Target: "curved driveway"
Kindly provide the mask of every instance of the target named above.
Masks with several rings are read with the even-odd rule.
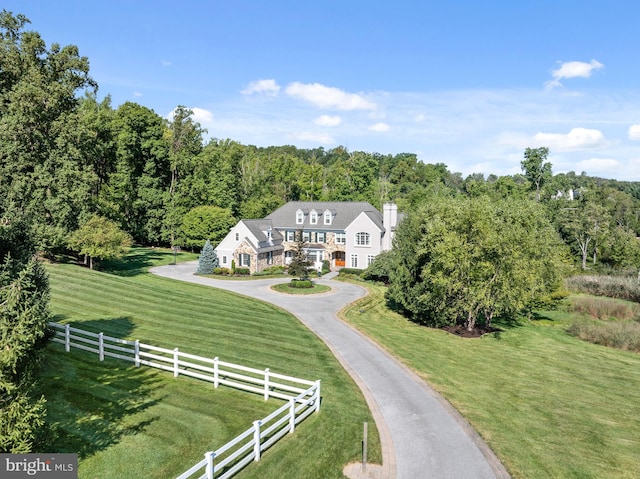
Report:
[[[160,276],[224,289],[269,302],[293,313],[325,342],[362,390],[373,413],[381,437],[383,453],[382,477],[404,479],[434,478],[439,479],[488,478],[509,478],[508,474],[500,462],[461,416],[423,381],[373,342],[338,318],[337,312],[366,293],[363,288],[352,284],[322,279],[317,282],[332,286],[332,292],[320,295],[304,296],[281,294],[270,289],[270,285],[289,279],[276,280],[226,281],[196,276],[197,262],[152,268],[151,272]]]

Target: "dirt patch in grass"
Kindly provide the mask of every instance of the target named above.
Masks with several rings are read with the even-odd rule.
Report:
[[[487,327],[483,325],[474,327],[471,331],[467,330],[464,326],[460,325],[452,325],[441,328],[444,330],[454,335],[466,338],[477,338],[489,333],[497,332],[502,331],[498,328],[490,327],[492,326]]]

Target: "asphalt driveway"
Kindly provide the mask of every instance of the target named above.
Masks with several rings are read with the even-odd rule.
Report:
[[[362,390],[373,413],[381,437],[383,453],[383,467],[380,476],[386,478],[410,479],[433,478],[439,479],[508,478],[508,474],[498,459],[461,416],[420,378],[363,335],[339,319],[336,314],[342,308],[366,294],[365,290],[357,285],[320,278],[319,283],[330,285],[333,291],[320,295],[290,295],[278,293],[270,289],[271,284],[289,279],[272,279],[245,281],[226,281],[196,276],[197,263],[191,262],[154,268],[150,272],[160,276],[214,287],[235,292],[272,303],[292,313],[325,342]]]

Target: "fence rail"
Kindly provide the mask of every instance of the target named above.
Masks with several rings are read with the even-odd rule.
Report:
[[[55,333],[52,341],[64,345],[67,352],[75,348],[98,354],[101,361],[108,357],[129,361],[138,366],[144,365],[173,373],[174,377],[182,375],[213,383],[215,388],[221,385],[263,395],[265,400],[274,397],[288,402],[263,419],[254,421],[251,427],[215,451],[207,451],[202,460],[180,475],[177,479],[188,479],[197,474],[199,479],[221,479],[230,478],[251,462],[260,460],[262,453],[287,434],[294,432],[296,425],[311,414],[320,410],[320,381],[311,381],[272,372],[267,368],[262,370],[235,364],[182,352],[177,348],[171,350],[134,341],[107,336],[102,333],[95,333],[51,321],[49,325]]]

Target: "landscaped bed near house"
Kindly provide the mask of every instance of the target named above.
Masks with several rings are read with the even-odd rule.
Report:
[[[293,294],[298,294],[302,295],[323,293],[331,291],[331,286],[323,285],[312,282],[310,287],[297,287],[293,286],[288,282],[284,282],[286,283],[281,283],[271,286],[271,289],[282,293]]]
[[[260,462],[251,465],[241,473],[244,478],[278,478],[286,477],[341,478],[343,465],[360,459],[363,421],[370,424],[370,462],[381,462],[380,444],[371,414],[360,391],[322,342],[291,315],[271,305],[212,288],[160,278],[144,273],[149,266],[172,262],[172,253],[136,247],[129,261],[107,263],[109,274],[67,264],[49,265],[54,320],[73,324],[112,336],[139,339],[147,343],[231,362],[322,382],[322,409],[297,426],[295,433],[284,438],[266,452]],[[67,354],[59,343],[48,346],[42,385],[48,397],[49,420],[57,425],[58,436],[51,439],[49,451],[80,452],[80,476],[105,478],[174,477],[202,459],[205,452],[218,447],[273,409],[277,402],[224,387],[216,389],[206,383],[145,368],[138,369],[126,362],[111,359],[99,363],[97,356],[75,350]]]
[[[383,286],[359,282],[370,289],[371,295],[354,303],[344,313],[346,320],[374,339],[419,374],[457,408],[489,444],[515,478],[564,477],[605,478],[640,478],[640,354],[592,344],[567,334],[574,315],[561,311],[537,312],[540,319],[511,324],[495,323],[502,330],[474,339],[462,338],[441,330],[426,328],[410,322],[386,307]]]

